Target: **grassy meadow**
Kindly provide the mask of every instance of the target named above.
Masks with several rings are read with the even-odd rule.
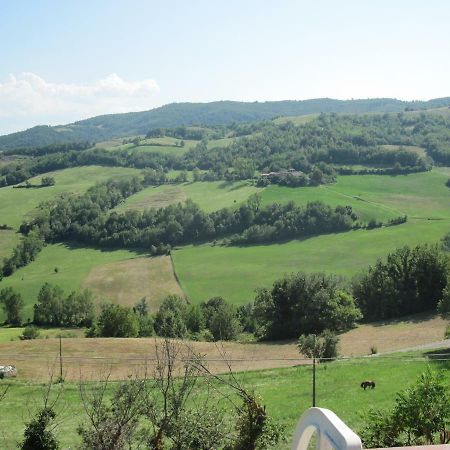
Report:
[[[429,364],[436,370],[443,370],[446,384],[450,387],[450,374],[448,362],[434,362],[416,353],[404,353],[383,357],[365,358],[319,365],[316,373],[317,393],[317,406],[329,408],[354,430],[358,432],[364,424],[364,416],[370,408],[387,408],[393,406],[396,393],[414,382]],[[297,421],[302,414],[311,404],[311,366],[297,366],[295,367],[241,373],[237,375],[240,382],[261,396],[269,414],[279,423],[286,427],[286,441],[278,446],[278,450],[288,450]],[[24,424],[41,405],[45,384],[12,380],[1,382],[10,387],[2,403],[2,407],[9,412],[0,416],[0,438],[3,448],[13,448],[22,435]],[[58,417],[57,435],[61,442],[63,449],[73,448],[79,441],[76,431],[77,426],[86,418],[80,399],[78,383],[65,383],[61,385],[54,385],[51,394],[53,399],[59,392],[60,398],[56,406]],[[377,389],[364,391],[359,386],[362,379],[375,379]],[[109,391],[115,384],[110,383]]]
[[[4,187],[0,189],[0,198],[1,212],[0,223],[4,223],[14,228],[18,228],[24,218],[31,216],[38,205],[42,202],[49,200],[59,194],[67,192],[79,193],[83,193],[97,182],[101,182],[113,177],[118,178],[141,173],[137,169],[117,167],[88,166],[84,167],[76,167],[47,173],[30,179],[30,183],[39,185],[42,176],[51,176],[55,178],[56,185],[47,187],[24,188]]]
[[[202,210],[209,212],[214,211],[226,207],[230,207],[237,206],[246,201],[248,197],[254,193],[262,191],[262,189],[254,186],[245,181],[234,182],[218,181],[212,182],[191,182],[175,185],[165,185],[154,187],[149,187],[133,195],[116,208],[119,210],[126,210],[128,209],[141,210],[152,207],[159,208],[190,199],[199,205]]]
[[[124,250],[108,251],[63,244],[52,244],[45,247],[38,255],[34,262],[16,271],[12,276],[4,278],[0,284],[1,289],[10,286],[22,294],[25,304],[23,315],[23,319],[32,318],[33,307],[42,284],[46,282],[58,285],[68,294],[73,290],[79,289],[92,268],[116,261],[122,261],[139,256],[134,252]],[[0,320],[3,320],[3,311],[0,311]],[[59,272],[54,272],[57,267]]]
[[[290,188],[271,185],[265,188],[258,188],[247,182],[191,182],[147,188],[130,197],[118,207],[118,211],[166,206],[170,204],[191,199],[207,212],[226,207],[236,207],[254,193],[260,192],[263,204],[292,201],[299,204],[320,199],[332,206],[350,204],[365,222],[373,218],[386,222],[391,218],[406,214],[409,222],[397,226],[310,237],[274,244],[243,247],[224,247],[208,244],[187,246],[173,250],[174,266],[181,283],[182,290],[192,302],[200,302],[218,294],[238,305],[254,299],[254,290],[258,287],[269,287],[273,281],[287,273],[303,270],[332,272],[350,277],[401,245],[414,245],[420,242],[437,242],[450,228],[450,190],[444,185],[450,174],[450,168],[435,168],[431,172],[394,176],[340,176],[335,184],[315,187]],[[31,317],[33,305],[40,287],[46,281],[59,285],[66,291],[89,286],[99,298],[131,305],[145,295],[155,308],[167,293],[182,293],[174,278],[171,265],[164,259],[139,258],[139,254],[128,250],[110,251],[59,244],[46,246],[35,261],[1,282],[1,287],[13,286],[24,296],[26,304],[24,318]],[[83,192],[97,181],[138,173],[135,169],[97,167],[89,166],[53,172],[57,183],[54,187],[23,189],[0,188],[1,222],[17,228],[23,219],[31,215],[39,203],[63,192]],[[18,234],[11,230],[0,230],[0,257],[8,256],[18,240]]]
[[[401,246],[428,242],[433,243],[439,241],[444,234],[450,231],[450,190],[444,185],[450,174],[449,168],[439,168],[430,172],[403,176],[341,176],[335,185],[310,188],[289,188],[270,186],[262,192],[263,203],[291,201],[302,204],[312,200],[320,199],[330,204],[350,204],[365,220],[373,217],[384,220],[404,214],[408,215],[407,224],[370,230],[362,230],[317,236],[275,244],[241,247],[224,247],[207,244],[182,247],[173,252],[175,267],[184,291],[192,301],[197,302],[219,295],[236,304],[246,303],[254,298],[254,288],[259,287],[269,287],[273,281],[287,273],[299,271],[323,271],[351,277],[391,251]]]

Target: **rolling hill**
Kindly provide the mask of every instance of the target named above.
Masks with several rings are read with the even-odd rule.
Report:
[[[299,116],[324,112],[347,113],[396,112],[412,109],[416,110],[445,107],[450,104],[450,97],[425,101],[414,101],[410,102],[393,99],[374,99],[340,100],[326,98],[295,101],[240,102],[230,101],[221,101],[206,103],[174,103],[142,112],[103,115],[61,126],[52,126],[40,125],[27,130],[6,135],[0,137],[0,150],[29,147],[35,147],[81,141],[101,141],[116,137],[145,134],[148,130],[161,127],[174,127],[182,125],[215,125],[228,124],[234,122],[247,122],[271,119],[278,116]]]

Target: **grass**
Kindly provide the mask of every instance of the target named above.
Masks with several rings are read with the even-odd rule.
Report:
[[[145,360],[150,367],[156,357],[156,344],[160,338],[81,338],[84,330],[43,329],[40,336],[47,339],[21,341],[17,339],[22,330],[18,328],[0,328],[0,347],[2,358],[18,368],[18,379],[24,381],[46,381],[48,374],[48,368],[59,355],[59,343],[54,339],[61,333],[67,337],[62,343],[64,358],[64,372],[66,381],[78,381],[81,367],[85,379],[97,380],[105,370],[109,370],[111,379],[125,379],[142,368]],[[442,340],[446,324],[444,320],[432,315],[415,315],[395,321],[360,325],[340,336],[340,354],[344,356],[362,356],[370,354],[370,347],[375,346],[379,352],[390,352],[425,344],[429,345]],[[289,367],[306,363],[299,354],[295,341],[283,342],[257,342],[249,343],[227,342],[216,343],[206,342],[188,342],[195,352],[203,355],[210,360],[209,365],[211,370],[218,373],[225,373],[228,369],[221,356],[221,352],[225,352],[228,359],[233,360],[233,370],[243,372],[274,368]],[[71,338],[70,333],[74,334],[79,338]]]
[[[19,240],[20,235],[16,232],[12,230],[0,230],[0,261],[3,261],[4,258],[10,256],[13,249],[17,244]]]
[[[66,192],[82,193],[97,182],[100,182],[112,177],[117,178],[141,173],[139,170],[129,168],[113,167],[87,166],[66,169],[47,173],[30,179],[31,184],[39,184],[42,176],[51,176],[55,178],[56,184],[53,186],[41,188],[17,189],[10,187],[0,188],[1,222],[13,227],[18,228],[24,218],[31,216],[36,208],[40,203],[55,197],[57,195]]]
[[[113,262],[93,267],[82,283],[83,287],[88,288],[100,299],[107,299],[128,306],[133,306],[139,299],[146,297],[152,312],[156,311],[162,301],[168,294],[184,295],[174,276],[170,256],[151,257],[143,257]]]
[[[39,339],[52,339],[59,338],[60,335],[65,338],[83,337],[84,333],[84,329],[76,328],[77,329],[67,328],[39,328]],[[22,334],[25,328],[23,327],[0,327],[0,344],[12,341],[19,341]],[[37,341],[37,348],[40,344],[39,340]]]
[[[311,121],[315,119],[320,115],[318,114],[305,114],[307,115],[297,116],[285,116],[274,119],[274,122],[279,125],[282,124],[289,122],[293,123],[295,125],[301,125]]]
[[[187,146],[181,147],[157,145],[138,145],[140,146],[131,148],[132,152],[145,153],[157,153],[175,155],[182,155],[186,153],[189,149]]]
[[[191,199],[200,206],[200,208],[208,212],[231,206],[236,206],[246,201],[251,194],[261,191],[261,189],[251,185],[246,182],[231,182],[218,181],[214,182],[190,182],[177,185],[166,185],[155,187],[149,187],[135,194],[129,198],[116,209],[121,210],[132,209],[141,210],[152,207],[160,208],[173,203],[182,202],[187,199]]]
[[[389,358],[377,357],[319,365],[316,372],[317,396],[317,405],[333,410],[345,423],[358,433],[364,424],[364,415],[371,408],[388,408],[393,406],[396,393],[415,382],[419,374],[424,371],[428,362],[435,370],[444,369],[444,381],[450,388],[449,364],[418,359],[419,354],[400,354]],[[238,380],[261,396],[269,414],[279,423],[286,427],[286,442],[278,446],[279,450],[288,449],[297,422],[302,413],[311,405],[311,367],[299,366],[281,369],[272,369],[238,374]],[[9,413],[0,416],[0,427],[2,431],[4,448],[13,448],[23,433],[23,425],[42,404],[42,397],[45,387],[41,384],[15,380],[2,382],[11,386],[2,402],[2,408]],[[52,397],[60,393],[60,399],[56,408],[60,422],[56,432],[63,449],[73,448],[79,441],[76,431],[77,426],[86,418],[80,399],[78,383],[66,383],[52,387]],[[361,380],[369,378],[376,380],[376,389],[364,391],[359,387]]]
[[[181,248],[173,252],[175,267],[184,291],[192,301],[199,302],[217,295],[237,304],[243,304],[253,299],[255,287],[270,287],[274,280],[289,272],[304,271],[310,272],[319,271],[331,272],[346,276],[352,276],[400,246],[429,242],[437,242],[450,228],[449,190],[445,185],[450,169],[440,168],[431,172],[394,177],[378,176],[341,176],[335,185],[315,188],[284,188],[272,186],[263,191],[262,196],[265,203],[293,200],[300,204],[319,198],[331,204],[350,204],[366,218],[370,218],[372,206],[378,219],[386,219],[390,216],[408,214],[408,222],[402,225],[371,230],[362,230],[311,237],[278,244],[243,247],[214,247],[208,244]]]
[[[83,281],[88,275],[92,268],[116,261],[126,260],[137,256],[137,253],[126,250],[105,251],[89,248],[78,247],[74,245],[55,244],[46,246],[38,255],[34,262],[16,271],[12,276],[4,278],[0,284],[1,289],[10,286],[22,294],[25,304],[23,315],[23,321],[32,318],[33,306],[36,301],[38,292],[45,281],[60,286],[67,294],[71,291],[79,289]],[[0,320],[4,320],[3,311],[0,311]],[[58,273],[55,273],[54,267],[58,267]]]
[[[321,271],[347,276],[352,276],[374,263],[377,258],[384,257],[391,251],[403,245],[415,245],[421,242],[436,242],[449,230],[450,220],[442,221],[426,221],[413,219],[402,225],[368,231],[362,230],[318,236],[276,244],[244,247],[225,247],[206,245],[183,247],[172,252],[176,271],[184,291],[190,300],[197,303],[215,296],[222,296],[227,300],[236,304],[243,304],[255,299],[254,289],[258,287],[270,287],[274,280],[288,273],[300,271],[312,272]]]

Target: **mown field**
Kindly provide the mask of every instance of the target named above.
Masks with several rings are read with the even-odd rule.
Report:
[[[382,357],[376,357],[337,362],[319,366],[317,370],[317,406],[331,409],[353,429],[358,433],[365,422],[364,416],[370,408],[387,408],[393,405],[396,393],[414,382],[419,374],[423,372],[428,364],[435,370],[443,370],[446,384],[450,386],[450,374],[448,362],[440,362],[425,358],[420,353],[403,353]],[[268,413],[279,423],[286,427],[286,441],[277,447],[281,450],[290,449],[290,441],[297,422],[302,413],[311,405],[311,366],[297,366],[288,368],[239,373],[238,378],[240,382],[260,395],[267,407]],[[0,438],[3,448],[13,448],[22,435],[24,422],[28,421],[42,403],[42,398],[45,387],[40,383],[16,381],[2,381],[10,387],[2,403],[2,408],[9,413],[0,416]],[[56,406],[58,417],[57,435],[64,449],[74,448],[79,441],[76,432],[77,426],[86,418],[79,394],[79,386],[76,382],[53,386],[51,395],[53,399],[59,392],[60,398]],[[375,379],[377,389],[364,391],[359,386],[362,379]],[[230,406],[230,415],[235,414]],[[111,383],[110,390],[115,385]]]
[[[427,242],[438,242],[450,229],[450,190],[444,185],[450,174],[449,168],[439,168],[431,172],[394,177],[380,176],[341,176],[335,185],[312,188],[285,188],[271,185],[261,193],[264,203],[292,200],[299,204],[316,199],[320,199],[330,204],[350,204],[366,219],[373,217],[384,220],[394,216],[408,214],[408,222],[401,225],[370,230],[360,230],[343,233],[316,236],[275,244],[243,247],[224,247],[207,244],[183,247],[173,252],[175,267],[184,291],[192,301],[197,302],[219,295],[236,304],[246,303],[254,298],[254,290],[258,287],[269,287],[273,281],[287,273],[299,271],[323,271],[351,277],[391,251],[401,246]]]
[[[85,192],[88,188],[98,182],[104,181],[112,177],[117,178],[141,173],[139,170],[128,168],[91,166],[66,169],[48,173],[43,176],[53,176],[56,182],[55,186],[30,188],[26,189],[22,188],[4,187],[0,189],[0,224],[6,224],[15,230],[0,230],[0,261],[9,256],[12,250],[18,242],[20,236],[15,232],[18,228],[24,219],[32,217],[40,203],[47,201],[62,193],[68,192],[81,193]],[[31,183],[39,185],[42,176],[38,176],[29,180]]]
[[[59,357],[59,335],[63,336],[62,349],[64,357],[64,376],[67,381],[78,381],[81,369],[86,380],[99,380],[106,371],[112,380],[125,379],[143,370],[144,365],[152,366],[156,357],[156,345],[161,343],[161,338],[84,338],[84,329],[42,329],[37,340],[20,341],[19,336],[23,333],[23,328],[2,327],[0,331],[0,355],[2,361],[16,366],[18,370],[18,381],[46,381],[49,369],[55,365]],[[422,345],[434,345],[438,342],[442,341],[447,323],[436,315],[420,314],[381,323],[363,324],[339,336],[339,351],[341,356],[366,356],[371,354],[371,348],[376,348],[379,353],[383,353],[413,348]],[[233,371],[245,372],[273,368],[290,367],[305,363],[298,351],[296,342],[292,340],[277,342],[194,342],[185,341],[195,352],[210,360],[210,369],[218,374],[229,371],[221,353],[226,353],[226,359],[233,360]]]
[[[33,212],[40,203],[48,200],[59,194],[67,192],[82,193],[95,184],[113,177],[118,178],[140,173],[140,171],[132,168],[93,166],[77,167],[52,172],[30,179],[31,184],[39,185],[42,176],[51,176],[55,178],[56,185],[47,187],[24,188],[4,187],[0,189],[0,202],[1,212],[0,223],[4,223],[12,227],[17,228],[21,223],[23,219],[33,214]]]
[[[165,185],[154,187],[149,187],[137,193],[130,197],[123,203],[117,207],[117,210],[122,210],[131,209],[140,210],[153,207],[158,208],[190,199],[196,203],[205,211],[210,212],[226,207],[238,206],[247,200],[249,196],[262,190],[245,181],[237,182],[213,181],[215,182],[190,182],[177,185]]]
[[[43,283],[47,282],[58,285],[68,294],[73,290],[79,289],[90,272],[92,268],[113,262],[126,260],[139,256],[137,253],[126,250],[108,251],[103,251],[96,249],[79,247],[75,245],[55,244],[46,246],[38,255],[34,262],[16,271],[12,276],[4,278],[0,284],[1,289],[10,286],[22,294],[25,304],[23,315],[23,319],[32,318],[33,306],[36,301],[38,293]],[[3,320],[3,311],[0,311],[0,320]],[[102,296],[105,301],[109,299]],[[57,274],[55,268],[59,269]]]

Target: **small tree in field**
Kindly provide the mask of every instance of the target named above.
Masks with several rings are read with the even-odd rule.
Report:
[[[0,302],[3,309],[6,315],[6,320],[8,324],[15,325],[20,325],[21,321],[20,315],[23,308],[24,304],[23,300],[20,294],[14,291],[10,286],[6,288],[1,290],[0,293]]]
[[[310,358],[316,358],[325,361],[338,357],[338,350],[339,338],[333,333],[326,329],[321,335],[317,336],[313,334],[300,336],[298,340],[298,350],[304,355]]]

